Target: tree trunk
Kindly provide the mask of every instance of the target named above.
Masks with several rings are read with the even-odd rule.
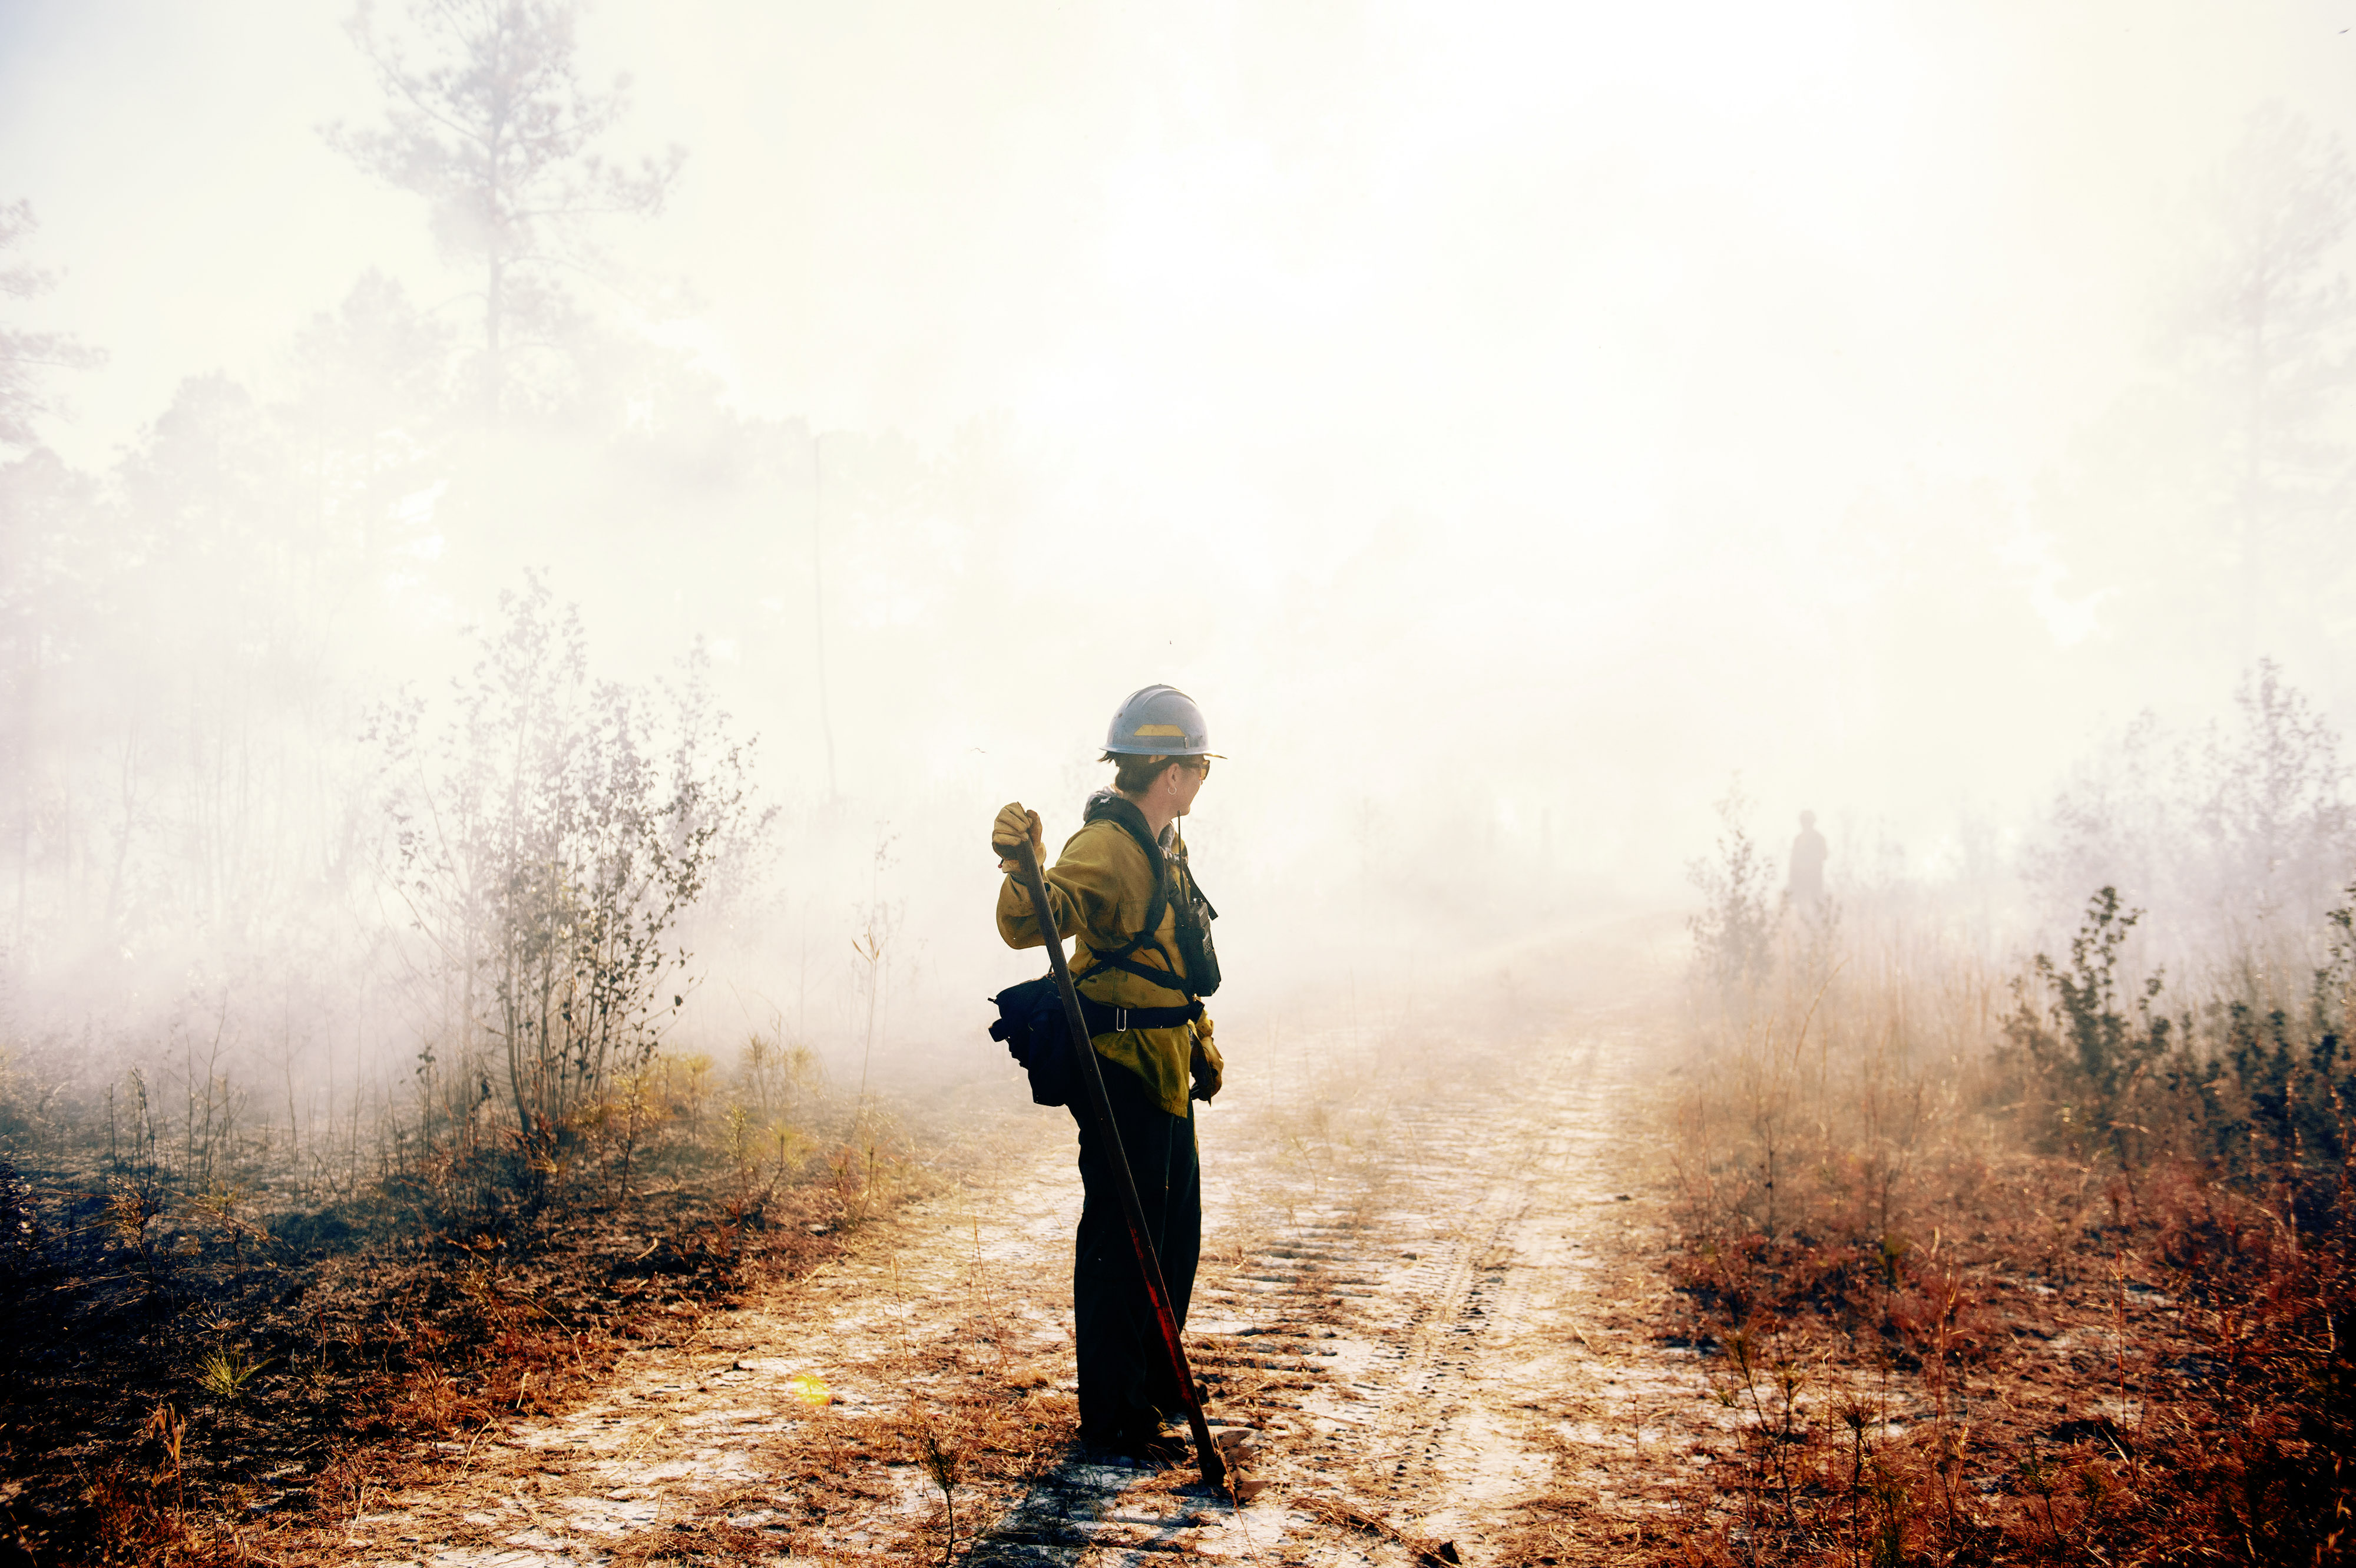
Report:
[[[494,427],[499,424],[502,397],[501,335],[502,322],[503,259],[495,237],[488,261],[486,317],[485,403],[487,424]]]

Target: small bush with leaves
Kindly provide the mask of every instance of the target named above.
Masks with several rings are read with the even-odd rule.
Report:
[[[2014,982],[2015,1009],[2006,1023],[2007,1061],[2019,1091],[2040,1097],[2032,1135],[2040,1146],[2081,1152],[2107,1147],[2124,1164],[2133,1157],[2128,1140],[2144,1130],[2125,1112],[2169,1047],[2169,1020],[2152,1010],[2163,984],[2158,974],[2146,980],[2129,1012],[2122,1007],[2118,972],[2121,948],[2142,916],[2142,910],[2122,910],[2116,889],[2105,886],[2091,898],[2064,966],[2042,952],[2035,956],[2029,972]]]
[[[525,592],[502,595],[503,625],[481,636],[479,661],[455,686],[454,712],[436,740],[423,738],[424,703],[414,699],[383,713],[375,730],[385,756],[392,881],[422,940],[438,1039],[420,1058],[428,1113],[422,1136],[469,1153],[481,1144],[495,1081],[505,1090],[509,1172],[536,1199],[562,1187],[585,1129],[626,1079],[645,1073],[691,985],[691,955],[678,937],[682,918],[705,896],[721,864],[755,841],[769,820],[752,801],[750,746],[728,737],[726,715],[712,710],[696,658],[682,686],[646,692],[591,680],[577,614],[557,614],[545,584],[535,576]]]

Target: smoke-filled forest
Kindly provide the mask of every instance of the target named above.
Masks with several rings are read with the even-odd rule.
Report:
[[[2356,291],[2355,38],[2322,5],[1692,8],[628,4],[624,0],[0,1],[0,1559],[28,1565],[1151,1562],[1166,1553],[1309,1564],[2351,1563],[2356,1412]],[[1078,980],[1041,979],[1039,900],[1056,909]]]

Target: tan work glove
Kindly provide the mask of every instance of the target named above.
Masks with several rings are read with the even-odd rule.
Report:
[[[1020,863],[1013,851],[1027,836],[1035,854],[1044,865],[1043,822],[1038,813],[1013,802],[1002,807],[994,821],[991,837],[992,852],[998,856],[1001,872],[1011,874],[1020,869]]]
[[[1223,1062],[1215,1047],[1212,1044],[1213,1027],[1212,1021],[1207,1015],[1195,1021],[1190,1065],[1192,1079],[1190,1098],[1209,1103],[1223,1087]]]

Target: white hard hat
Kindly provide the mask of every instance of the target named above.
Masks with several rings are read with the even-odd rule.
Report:
[[[1111,721],[1105,751],[1119,755],[1191,757],[1209,755],[1207,727],[1199,707],[1187,695],[1167,685],[1154,684],[1137,691],[1124,701]]]

